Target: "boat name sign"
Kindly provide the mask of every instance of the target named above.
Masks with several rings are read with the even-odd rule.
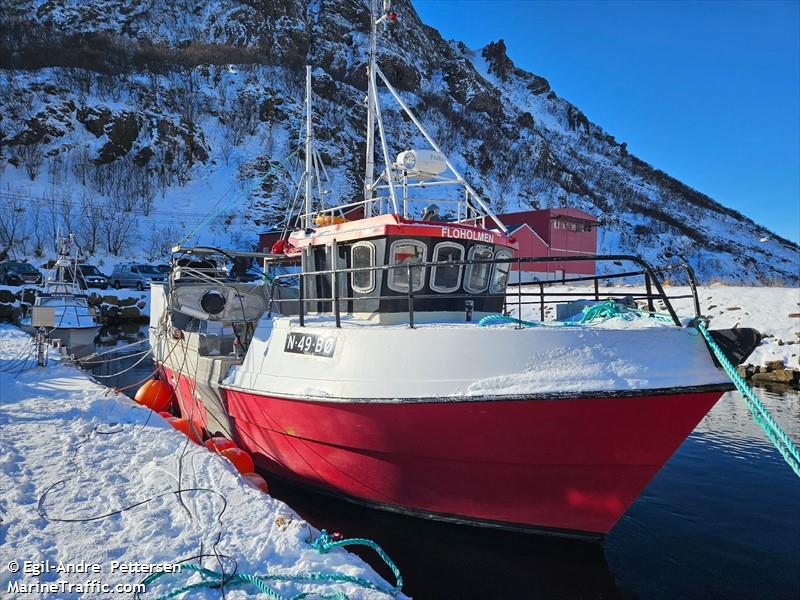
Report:
[[[284,349],[285,352],[308,355],[319,356],[329,358],[333,357],[336,345],[336,337],[307,333],[289,332],[286,338]]]
[[[490,243],[495,243],[495,236],[489,232],[472,229],[452,227],[441,227],[441,236],[451,238],[468,240],[479,241]]]

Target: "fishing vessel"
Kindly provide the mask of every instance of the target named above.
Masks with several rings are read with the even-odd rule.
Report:
[[[588,538],[603,537],[723,393],[733,388],[695,328],[702,318],[691,268],[681,263],[657,270],[635,256],[517,257],[518,244],[501,220],[448,159],[380,69],[376,59],[377,31],[397,18],[386,1],[381,12],[373,4],[368,71],[365,185],[363,197],[333,206],[325,203],[313,131],[311,71],[307,68],[304,205],[289,221],[298,226],[269,252],[261,254],[210,248],[175,247],[169,281],[151,287],[150,341],[162,377],[174,387],[181,411],[203,434],[229,436],[250,453],[263,470],[326,493],[387,510],[453,522]],[[641,280],[643,290],[623,294],[601,289],[599,275],[513,286],[508,279],[512,263],[545,262],[596,262],[604,282]],[[390,157],[381,119],[381,97],[391,96],[429,145]],[[660,281],[665,272],[683,271],[691,284],[694,314],[680,318]],[[711,333],[735,360],[743,360],[760,341],[757,331],[742,328]],[[266,274],[259,282],[231,282],[222,266],[240,257],[261,260]],[[585,307],[568,319],[552,320],[546,310],[554,305]],[[374,161],[378,139],[384,166],[377,174]]]
[[[71,234],[59,242],[59,255],[53,267],[48,273],[43,285],[37,293],[31,313],[22,320],[21,327],[34,334],[42,328],[50,341],[59,340],[61,345],[72,355],[82,357],[94,351],[94,341],[101,327],[96,320],[94,311],[88,304],[88,298],[82,292],[78,276],[78,255],[77,246],[73,255],[70,250],[74,240]]]

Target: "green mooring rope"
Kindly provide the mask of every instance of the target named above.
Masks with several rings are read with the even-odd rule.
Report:
[[[395,577],[395,586],[390,589],[378,585],[364,578],[337,573],[316,572],[295,574],[278,573],[259,575],[244,573],[225,574],[190,563],[181,563],[181,571],[200,573],[203,577],[202,581],[183,586],[166,594],[159,596],[154,600],[166,600],[177,597],[194,590],[206,588],[219,588],[223,586],[230,588],[252,586],[273,600],[300,600],[311,595],[309,591],[290,596],[285,596],[271,584],[286,582],[305,584],[321,584],[350,583],[366,589],[378,591],[395,598],[402,590],[403,581],[398,567],[378,544],[366,538],[354,538],[335,540],[326,530],[322,530],[320,536],[309,545],[324,555],[333,548],[360,545],[373,549],[392,571]],[[347,600],[348,596],[339,590],[328,594],[316,595],[322,599],[338,600]],[[146,587],[158,579],[172,573],[158,572],[148,576],[142,582]],[[145,600],[139,592],[134,595],[137,600]]]
[[[703,321],[697,321],[696,326],[717,358],[722,367],[744,399],[755,420],[762,428],[769,439],[796,475],[800,478],[800,451],[774,419],[752,389],[739,374],[734,366],[728,359],[709,333]]]

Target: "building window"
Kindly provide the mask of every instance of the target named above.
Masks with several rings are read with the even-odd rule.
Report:
[[[591,232],[592,230],[592,223],[590,222],[585,222],[583,227],[583,231],[587,232]]]
[[[432,267],[430,287],[435,291],[446,293],[452,292],[458,290],[461,280],[461,273],[464,265],[459,264],[447,265],[438,263],[457,263],[463,261],[464,253],[464,247],[459,244],[448,242],[443,242],[436,245],[434,249],[432,261],[436,264]]]
[[[577,225],[575,222],[571,222],[570,225],[570,230],[573,231],[577,231]]]
[[[484,293],[488,287],[492,264],[490,263],[479,263],[467,265],[464,288],[468,291],[474,293]],[[470,249],[469,256],[469,260],[491,260],[493,256],[492,246],[479,244],[474,246]]]
[[[553,224],[553,228],[555,229],[559,229],[559,221],[558,219],[554,219]]]
[[[375,262],[375,246],[370,242],[360,242],[353,245],[351,251],[351,265],[353,269],[374,267]],[[366,271],[357,271],[351,272],[351,284],[354,291],[360,293],[369,293],[373,291],[375,287],[375,272],[371,270]]]
[[[416,264],[425,262],[427,247],[422,242],[414,240],[399,240],[392,243],[390,250],[390,265],[399,265]],[[390,289],[400,292],[407,292],[409,288],[408,279],[408,268],[391,268],[388,283]],[[417,291],[423,288],[425,267],[411,268],[412,282],[412,290]]]
[[[509,271],[511,266],[510,262],[505,263],[495,263],[491,285],[491,293],[504,293],[507,285]],[[495,254],[495,259],[510,259],[512,256],[511,251],[504,249],[500,249]]]

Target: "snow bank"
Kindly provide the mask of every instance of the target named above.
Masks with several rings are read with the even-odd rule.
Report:
[[[308,544],[319,535],[285,504],[246,485],[226,460],[190,443],[158,416],[117,393],[91,382],[84,373],[52,356],[50,366],[16,372],[12,360],[31,343],[29,337],[8,325],[0,325],[0,419],[3,435],[0,439],[0,549],[0,587],[5,593],[15,581],[29,585],[67,580],[77,584],[94,578],[108,585],[139,583],[147,574],[129,574],[112,567],[116,563],[169,564],[190,559],[207,567],[219,571],[215,553],[236,560],[238,572],[262,574],[269,572],[335,572],[364,578],[387,589],[392,588],[358,557],[338,549],[322,555]],[[10,573],[7,564],[14,559],[24,569],[24,561],[49,562],[53,565],[99,564],[100,574]],[[352,598],[386,598],[386,594],[348,584],[329,586],[287,584],[282,588],[288,596],[304,591],[342,591]],[[99,597],[97,591],[49,594],[58,598]],[[254,588],[227,591],[227,599],[250,597]],[[153,500],[106,518],[90,519],[128,507],[154,496]],[[175,493],[180,478],[181,489],[203,489],[182,493],[183,507]],[[219,598],[219,590],[211,590],[191,597]],[[184,585],[189,577],[185,572],[168,590]],[[227,573],[231,571],[231,559],[223,559]],[[61,522],[57,519],[87,519],[80,522]]]

